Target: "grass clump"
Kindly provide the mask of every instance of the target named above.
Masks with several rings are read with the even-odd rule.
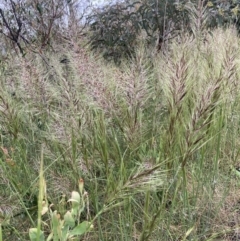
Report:
[[[218,29],[200,39],[185,35],[169,44],[167,53],[152,56],[142,44],[136,53],[134,60],[124,63],[119,67],[104,64],[77,43],[55,52],[45,52],[44,60],[38,56],[29,54],[28,59],[10,58],[1,74],[0,104],[1,178],[1,220],[2,228],[3,240],[29,240],[28,229],[36,235],[34,240],[41,240],[41,230],[44,237],[51,237],[55,240],[72,240],[70,236],[60,237],[64,229],[65,215],[72,212],[75,200],[71,199],[72,207],[62,206],[65,196],[70,198],[72,190],[78,189],[78,179],[83,178],[88,195],[86,209],[81,206],[68,227],[69,234],[74,232],[74,228],[86,222],[93,224],[94,228],[85,233],[83,240],[217,240],[217,238],[228,240],[232,237],[238,235],[235,209],[238,201],[237,194],[239,181],[234,168],[239,165],[238,158],[239,68],[239,40],[234,29],[229,28],[225,30]],[[40,211],[47,207],[48,216],[42,216]],[[80,189],[77,196],[85,197]],[[62,63],[63,56],[69,60]],[[57,213],[48,208],[55,207]],[[48,205],[43,207],[43,199]],[[38,170],[44,161],[44,166]],[[45,181],[48,187],[46,191]]]

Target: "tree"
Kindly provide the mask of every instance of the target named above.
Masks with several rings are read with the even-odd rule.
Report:
[[[48,0],[50,1],[42,0],[4,0],[3,5],[0,9],[0,33],[12,43],[14,47],[16,46],[19,51],[23,56],[26,52],[26,48],[32,51],[42,51],[45,47],[50,46],[52,39],[56,39],[63,35],[66,29],[68,30],[68,24],[75,28],[75,32],[78,28],[77,24],[83,17],[83,13],[81,16],[77,16],[78,1],[70,0]]]
[[[143,0],[135,1],[127,0],[127,1],[110,5],[96,9],[89,19],[90,33],[90,41],[92,49],[101,51],[106,59],[114,60],[116,62],[120,62],[122,57],[129,57],[134,55],[134,49],[136,45],[136,40],[140,34],[144,35],[147,43],[152,45],[156,45],[158,51],[164,50],[165,43],[176,36],[183,31],[187,31],[191,33],[196,37],[200,36],[203,30],[210,30],[219,26],[227,26],[233,23],[237,26],[240,32],[239,10],[240,6],[240,0],[231,0],[227,1],[221,0],[180,0]]]
[[[240,14],[240,0],[230,0],[226,1],[220,0],[214,0],[210,1],[206,1],[208,2],[206,4],[209,10],[210,16],[210,25],[211,27],[222,26],[227,26],[231,24],[237,25],[236,26],[239,33],[240,31],[240,20],[239,22]]]
[[[159,51],[161,50],[163,43],[173,37],[176,32],[189,22],[187,16],[183,10],[179,9],[174,0],[146,0],[144,1],[135,1],[137,2],[126,1],[123,3],[118,3],[100,8],[95,11],[93,15],[89,17],[89,22],[91,34],[90,41],[93,49],[99,49],[103,52],[103,56],[107,59],[112,59],[116,62],[119,62],[122,57],[128,57],[134,55],[134,47],[136,44],[137,35],[145,33],[147,42],[150,44],[156,44]]]
[[[133,53],[133,49],[132,47],[136,41],[137,35],[140,29],[138,22],[138,17],[136,12],[134,12],[135,3],[127,5],[122,3],[116,3],[116,4],[95,9],[94,13],[88,18],[88,22],[90,26],[91,35],[90,38],[92,49],[98,49],[102,51],[104,58],[110,60],[114,60],[115,63],[119,63],[122,57],[130,57]]]

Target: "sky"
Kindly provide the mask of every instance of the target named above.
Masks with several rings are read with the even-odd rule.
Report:
[[[122,2],[125,0],[78,0],[80,4],[80,6],[79,4],[81,10],[80,11],[84,12],[84,9],[91,4],[92,4],[93,7],[101,7],[105,5],[106,4],[113,4],[117,2]],[[91,12],[91,8],[89,9],[84,13],[88,13],[87,14]]]
[[[101,6],[107,3],[113,3],[118,1],[116,0],[91,0],[91,1],[94,5],[98,5]]]
[[[84,8],[90,5],[91,3],[93,6],[94,7],[100,7],[105,5],[103,4],[113,4],[117,2],[121,2],[125,0],[79,0],[77,1],[81,4],[79,5],[82,10],[86,9]]]
[[[106,0],[93,0],[91,1],[95,6],[95,4],[98,5],[102,5],[108,1]]]
[[[80,4],[84,5],[88,5],[87,4],[91,3],[96,6],[101,6],[108,3],[114,3],[118,1],[121,1],[119,0],[83,0],[79,1],[83,3]]]

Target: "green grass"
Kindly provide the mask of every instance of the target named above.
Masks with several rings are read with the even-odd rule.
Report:
[[[170,240],[230,240],[231,236],[237,235],[238,224],[236,220],[240,180],[232,168],[239,165],[239,69],[240,65],[239,50],[240,41],[233,29],[222,30],[218,29],[203,37],[202,41],[185,35],[169,44],[167,53],[152,56],[148,49],[141,45],[133,61],[124,63],[119,67],[103,63],[101,59],[93,56],[77,42],[75,49],[65,48],[58,52],[46,52],[44,58],[48,60],[48,65],[38,56],[29,53],[24,59],[15,56],[2,63],[0,75],[1,84],[0,91],[0,178],[0,212],[3,240],[29,240],[28,229],[37,227],[44,231],[46,238],[51,231],[51,217],[47,215],[41,217],[39,208],[43,204],[38,200],[41,192],[43,176],[46,182],[48,203],[63,216],[71,206],[66,202],[71,196],[71,192],[78,189],[78,179],[83,178],[89,201],[87,208],[81,214],[81,221],[90,221],[95,227],[83,235],[83,240],[137,240],[141,241]],[[69,57],[71,63],[61,64],[59,60],[63,54]],[[41,172],[40,163],[45,163]]]

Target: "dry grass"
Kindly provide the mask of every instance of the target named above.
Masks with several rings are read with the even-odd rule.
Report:
[[[29,54],[25,59],[17,57],[8,60],[5,64],[0,92],[0,134],[1,146],[0,154],[2,169],[0,173],[2,186],[7,186],[0,194],[1,199],[6,200],[7,195],[17,201],[17,205],[25,212],[31,203],[26,203],[26,195],[30,193],[30,201],[37,193],[36,187],[39,176],[40,154],[41,146],[44,146],[44,173],[47,183],[50,201],[57,205],[63,195],[67,195],[76,188],[79,177],[84,178],[90,201],[90,212],[95,228],[86,236],[85,240],[214,240],[237,240],[239,222],[237,208],[239,201],[238,185],[239,181],[235,175],[229,174],[229,170],[238,163],[239,135],[238,124],[239,114],[239,40],[234,29],[218,30],[200,40],[186,35],[170,44],[168,54],[156,56],[152,59],[147,58],[152,54],[141,44],[135,59],[118,67],[101,63],[101,58],[92,55],[78,43],[72,43],[54,52],[45,52],[42,56]],[[18,230],[12,237],[27,240],[26,230]],[[30,214],[26,219],[34,222],[34,215]],[[64,57],[68,59],[67,63],[60,62]],[[1,203],[1,208],[7,205]]]

